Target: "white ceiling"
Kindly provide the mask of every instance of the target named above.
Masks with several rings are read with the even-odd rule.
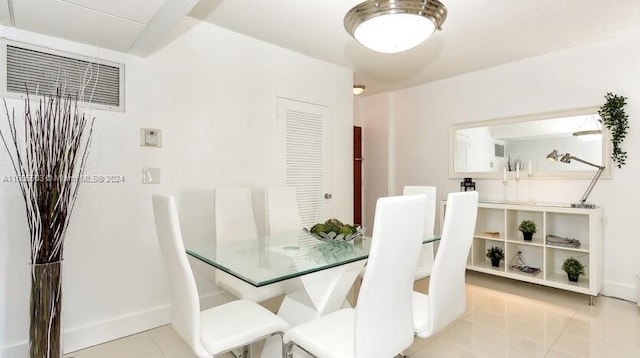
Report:
[[[440,0],[447,6],[449,14],[442,30],[414,49],[398,54],[380,54],[364,48],[349,36],[343,28],[343,15],[360,0],[183,0],[0,0],[0,24],[143,56],[155,51],[175,25],[186,15],[298,52],[354,70],[354,82],[366,85],[365,95],[408,87],[472,71],[478,70],[631,32],[640,30],[640,0]]]
[[[0,0],[0,24],[34,32],[119,51],[141,55],[147,55],[155,50],[166,36],[197,2],[196,0],[37,0]]]
[[[404,53],[394,54],[376,53],[361,46],[346,33],[343,26],[344,15],[351,8],[364,0],[329,0],[315,1],[293,0],[201,0],[191,12],[190,16],[317,58],[349,68],[354,69],[354,82],[367,85],[364,95],[408,87],[468,72],[482,69],[610,37],[626,32],[640,30],[640,0],[441,0],[448,9],[448,17],[441,31],[436,33],[421,45]]]

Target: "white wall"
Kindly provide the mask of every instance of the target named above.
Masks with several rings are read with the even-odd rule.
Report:
[[[396,168],[392,173],[395,183],[389,194],[398,193],[403,185],[412,184],[437,185],[440,199],[445,199],[448,191],[458,191],[459,179],[448,179],[448,128],[449,124],[469,122],[601,105],[608,91],[629,97],[627,111],[630,117],[630,131],[623,148],[629,152],[628,164],[621,169],[614,168],[613,179],[599,181],[590,197],[590,201],[602,205],[605,214],[604,231],[604,294],[635,300],[635,272],[640,269],[640,241],[637,236],[640,229],[636,206],[640,198],[640,193],[637,189],[637,179],[640,175],[640,133],[638,129],[640,113],[640,34],[632,34],[565,50],[513,63],[383,95],[364,97],[365,134],[370,127],[384,130],[384,120],[378,117],[370,123],[370,108],[374,116],[384,112],[391,96],[393,105],[390,110],[394,114],[388,121],[395,124],[394,156],[387,159]],[[578,201],[590,180],[534,180],[532,190],[534,199],[540,202],[569,203]],[[501,200],[503,195],[502,185],[499,180],[476,180],[481,199]],[[365,176],[386,181],[385,163],[378,163],[374,170],[366,169]],[[510,184],[511,197],[515,199],[514,184]],[[369,195],[367,207],[377,198]]]
[[[387,196],[389,189],[389,178],[391,171],[389,167],[389,145],[390,125],[388,121],[390,104],[388,94],[379,94],[368,97],[361,101],[359,111],[363,125],[363,225],[368,229],[368,233],[371,234],[373,229],[373,216],[375,212],[375,204],[378,197]]]
[[[169,292],[163,261],[156,241],[150,198],[153,193],[173,193],[178,199],[184,238],[187,245],[214,239],[213,192],[217,186],[249,186],[253,188],[256,214],[260,231],[264,228],[263,195],[262,188],[282,176],[274,154],[273,133],[276,121],[276,98],[280,96],[329,106],[335,157],[330,160],[334,174],[333,217],[352,217],[352,74],[349,70],[323,62],[207,24],[187,18],[173,35],[174,40],[151,57],[141,58],[6,28],[1,29],[11,39],[123,63],[126,67],[126,113],[93,111],[96,118],[95,138],[87,174],[120,174],[126,177],[125,184],[87,184],[83,186],[67,237],[64,267],[64,303],[65,351],[71,351],[168,322]],[[22,356],[25,352],[28,324],[29,280],[28,275],[28,239],[22,199],[17,186],[0,183],[0,354],[4,348],[5,358]],[[211,269],[195,263],[200,295],[222,301]],[[163,129],[163,148],[141,148],[138,144],[140,127]],[[141,167],[160,167],[161,185],[141,185]],[[3,149],[0,153],[0,176],[13,174]],[[9,105],[21,109],[21,101],[9,100]]]

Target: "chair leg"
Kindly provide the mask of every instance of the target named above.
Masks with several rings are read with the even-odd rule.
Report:
[[[293,358],[293,351],[294,343],[292,342],[290,342],[286,344],[283,343],[283,358]]]
[[[242,356],[244,358],[252,358],[252,350],[251,345],[247,345],[243,347]]]

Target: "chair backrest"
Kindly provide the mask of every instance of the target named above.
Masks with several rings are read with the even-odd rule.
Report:
[[[266,198],[267,214],[269,226],[269,232],[272,234],[290,231],[301,230],[302,224],[298,206],[296,187],[270,186],[266,188]]]
[[[254,238],[258,236],[253,209],[253,203],[250,188],[217,188],[215,194],[215,215],[216,239],[218,242],[222,241]]]
[[[448,194],[443,228],[440,243],[429,282],[429,319],[425,336],[434,334],[454,321],[464,313],[466,305],[465,276],[466,264],[473,238],[476,220],[478,203],[478,192],[470,192],[452,193]]]
[[[394,357],[413,343],[413,329],[412,298],[414,273],[424,232],[425,196],[419,195],[379,198],[376,205],[370,254],[355,310],[355,358]]]
[[[405,186],[403,189],[403,195],[427,195],[425,218],[425,235],[429,234],[433,234],[434,230],[435,217],[436,207],[436,186]]]
[[[188,262],[182,239],[175,200],[172,196],[153,195],[152,199],[156,231],[161,250],[167,267],[171,296],[171,323],[180,336],[185,340],[197,355],[201,357],[208,355],[200,340],[200,307],[197,289],[191,268]]]
[[[436,207],[436,187],[432,186],[405,186],[403,189],[403,195],[426,195],[425,228],[425,235],[429,234],[433,234],[434,230]],[[418,268],[415,279],[420,279],[429,276],[433,265],[434,259],[433,243],[423,244],[421,248],[418,263]]]

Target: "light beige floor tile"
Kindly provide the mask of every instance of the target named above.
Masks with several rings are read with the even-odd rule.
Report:
[[[466,287],[467,300],[467,304],[473,308],[479,308],[483,306],[489,302],[492,298],[496,297],[496,291],[487,289],[483,287],[471,284],[467,284]]]
[[[464,336],[474,336],[504,346],[509,350],[530,354],[536,356],[543,356],[555,341],[562,331],[553,329],[549,331],[544,330],[540,324],[533,322],[524,321],[517,329],[505,329],[488,326],[484,324],[475,322],[470,319],[464,319],[453,328],[445,334]]]
[[[160,351],[158,351],[156,352],[150,354],[144,355],[140,358],[166,358],[164,354]]]
[[[260,303],[262,306],[274,313],[278,313],[277,312],[285,296],[281,295],[276,297],[272,298]]]
[[[609,357],[622,358],[631,357],[635,358],[640,357],[640,349],[626,348],[618,346],[592,338],[588,339],[570,333],[564,332],[553,346],[551,351],[573,354],[579,357]]]
[[[505,307],[505,314],[509,316],[519,317],[524,319],[543,323],[545,326],[563,330],[575,314],[577,309],[571,309],[540,302],[528,299],[523,299],[516,296],[514,297],[510,297]]]
[[[577,355],[565,352],[561,350],[552,348],[547,354],[544,358],[584,358]]]
[[[403,352],[407,355],[411,356],[425,346],[437,339],[438,335],[435,335],[437,336],[426,338],[414,337],[414,340],[411,346]]]
[[[444,357],[449,358],[488,358],[494,356],[482,353],[470,351],[460,345],[454,344],[448,341],[441,339],[437,339],[432,341],[417,351],[409,354],[409,358],[440,358]]]
[[[588,340],[595,339],[611,344],[629,349],[635,349],[640,350],[640,311],[634,303],[620,300],[599,298],[600,304],[593,307],[588,307],[580,309],[568,325],[566,329],[566,332]]]
[[[466,275],[466,280],[467,284],[483,287],[497,294],[502,293],[538,301],[541,303],[546,303],[571,309],[576,309],[588,303],[588,296],[567,291],[547,287],[525,282],[502,278],[491,275],[468,271]]]
[[[68,357],[83,358],[111,358],[115,357],[122,358],[138,358],[155,353],[160,351],[158,347],[146,332],[140,333],[126,337],[110,342],[92,347],[69,354]]]
[[[438,338],[443,340],[448,343],[462,347],[467,351],[469,351],[492,357],[505,357],[507,349],[506,345],[499,344],[473,335],[461,334],[461,332],[455,330],[451,330],[446,332]],[[423,348],[424,349],[428,348],[428,345]]]
[[[235,358],[235,356],[231,353],[226,353],[219,355],[215,356],[215,358]],[[259,358],[259,355],[256,355],[254,352],[254,357],[258,356]]]
[[[445,337],[451,338],[456,337],[458,340],[468,338],[477,338],[491,342],[505,347],[505,351],[516,351],[529,354],[536,356],[544,356],[557,337],[562,332],[558,330],[554,332],[552,338],[547,338],[544,332],[540,332],[539,324],[532,322],[524,322],[519,329],[526,332],[530,331],[530,335],[526,334],[518,335],[508,329],[503,329],[487,326],[483,324],[476,323],[468,319],[460,321],[455,327],[444,333]]]
[[[179,345],[177,346],[173,346],[168,348],[163,352],[165,358],[198,358],[187,345]],[[228,353],[223,353],[214,357],[216,358],[235,358],[234,354]],[[256,355],[253,356],[256,357]]]
[[[189,346],[185,344],[178,344],[180,345],[175,345],[166,348],[162,350],[162,351],[166,358],[198,358],[193,352]]]
[[[426,278],[421,279],[414,282],[414,291],[420,292],[428,295],[429,277],[426,277]]]
[[[146,331],[158,347],[162,350],[178,345],[185,345],[186,343],[173,328],[171,325],[166,325]]]

